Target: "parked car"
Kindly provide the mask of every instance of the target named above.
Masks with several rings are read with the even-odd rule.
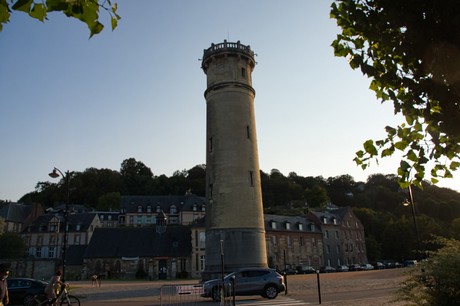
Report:
[[[342,266],[338,266],[336,270],[338,272],[347,272],[349,271],[349,267],[345,265],[340,265]]]
[[[409,267],[416,266],[418,264],[417,260],[406,260],[403,262],[403,266],[405,267]]]
[[[33,298],[36,294],[43,294],[47,285],[47,283],[43,281],[34,279],[26,278],[8,278],[7,283],[9,295],[9,305],[21,305],[28,306],[32,304]]]
[[[286,275],[293,275],[297,274],[297,270],[292,268],[287,268],[281,272],[281,274]]]
[[[324,266],[320,268],[320,272],[323,273],[327,273],[336,272],[336,269],[334,267],[330,266]]]
[[[231,285],[234,278],[235,295],[239,296],[256,295],[260,295],[269,299],[273,299],[277,297],[278,293],[283,292],[285,289],[284,279],[282,275],[277,272],[273,269],[265,268],[245,268],[225,276],[224,280],[226,296],[231,296]],[[220,301],[221,297],[222,279],[213,279],[203,283],[203,297],[210,297],[215,301]]]
[[[304,266],[298,266],[296,267],[298,274],[311,274],[316,273],[316,268],[315,270],[312,266],[306,265],[302,265]]]
[[[382,262],[384,265],[385,269],[391,269],[396,267],[396,262],[392,260],[383,260]]]
[[[361,265],[357,264],[352,264],[347,267],[349,267],[349,271],[362,271],[363,269]]]
[[[375,270],[376,269],[384,269],[385,267],[385,265],[381,262],[375,261],[377,262],[371,262],[371,263]]]
[[[364,264],[360,267],[362,267],[362,270],[373,270],[374,268],[374,266],[370,264]]]

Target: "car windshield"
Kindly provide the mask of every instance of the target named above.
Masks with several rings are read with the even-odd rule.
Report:
[[[225,280],[227,280],[231,278],[232,276],[236,275],[236,272],[233,272],[229,274],[224,277]]]

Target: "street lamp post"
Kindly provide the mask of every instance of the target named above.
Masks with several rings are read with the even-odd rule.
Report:
[[[408,186],[409,196],[409,202],[406,198],[406,201],[402,204],[405,206],[411,206],[412,215],[414,226],[414,228],[417,240],[418,248],[418,257],[417,259],[421,260],[422,258],[422,245],[420,236],[416,220],[415,206],[414,201],[411,185]]]
[[[68,219],[68,208],[70,196],[69,179],[70,181],[70,171],[66,171],[64,174],[62,171],[55,167],[51,173],[49,173],[49,176],[53,178],[57,178],[60,176],[64,179],[66,187],[66,196],[64,216],[64,234],[63,239],[62,262],[62,280],[65,281],[66,256],[67,241],[68,227],[67,229]]]

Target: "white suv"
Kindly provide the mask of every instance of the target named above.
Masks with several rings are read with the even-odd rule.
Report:
[[[235,295],[239,296],[250,295],[260,295],[269,299],[275,299],[279,293],[285,290],[284,278],[276,270],[267,268],[245,268],[225,276],[224,280],[226,296],[230,296],[233,294],[232,285],[234,280]],[[222,279],[215,279],[204,282],[203,287],[203,297],[210,297],[215,301],[220,301],[221,297]]]

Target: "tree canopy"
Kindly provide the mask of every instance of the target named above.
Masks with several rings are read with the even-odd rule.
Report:
[[[360,69],[362,73],[372,79],[370,89],[375,91],[377,98],[383,102],[391,101],[394,106],[395,114],[402,114],[405,121],[396,127],[386,126],[386,138],[376,141],[367,139],[363,149],[358,151],[355,158],[356,163],[364,169],[373,160],[393,155],[398,150],[404,154],[398,169],[399,182],[403,188],[412,183],[421,187],[423,179],[429,176],[433,183],[437,183],[439,177],[450,178],[460,165],[460,17],[460,7],[457,0],[436,1],[420,0],[393,1],[389,0],[336,0],[331,7],[331,17],[335,18],[341,30],[332,44],[336,56],[347,58],[352,69]]]
[[[304,177],[292,171],[287,177],[275,168],[268,173],[261,171],[261,178],[264,212],[268,214],[291,215],[298,216],[305,215],[312,210],[321,210],[333,204],[339,207],[350,206],[365,227],[367,251],[369,260],[386,259],[401,260],[414,257],[418,248],[418,240],[414,228],[411,209],[402,205],[409,196],[399,185],[397,175],[372,174],[365,182],[357,182],[350,174],[326,178],[320,177]],[[183,195],[189,193],[205,197],[206,165],[198,165],[186,170],[175,171],[171,176],[157,175],[145,164],[133,158],[128,158],[122,162],[119,171],[107,169],[88,168],[82,172],[72,172],[69,181],[70,192],[69,196],[70,204],[82,204],[91,209],[110,211],[117,211],[120,207],[120,197],[126,195]],[[432,234],[454,238],[459,237],[460,219],[460,193],[450,189],[438,187],[423,181],[424,189],[412,188],[416,211],[416,219],[422,241],[430,240]],[[38,182],[35,191],[25,195],[18,201],[25,204],[40,203],[46,208],[60,205],[66,201],[66,185],[62,179],[60,182]],[[424,244],[423,249],[427,250],[432,246]]]
[[[0,32],[3,28],[3,25],[9,22],[12,12],[23,12],[28,14],[29,16],[42,22],[48,19],[48,13],[53,12],[62,12],[68,17],[75,18],[83,22],[88,26],[90,33],[90,37],[101,32],[105,26],[100,21],[99,11],[103,8],[110,16],[112,31],[117,27],[120,17],[117,13],[117,3],[112,4],[112,0],[74,0],[70,1],[66,0],[0,0]]]

